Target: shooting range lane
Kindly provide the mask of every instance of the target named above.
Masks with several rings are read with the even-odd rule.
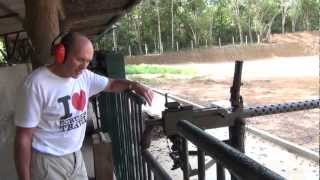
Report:
[[[264,139],[247,131],[246,132],[246,139],[245,143],[246,155],[257,161],[275,172],[288,179],[297,179],[319,180],[319,164],[311,160],[305,158],[293,153],[288,152],[287,150],[280,146]],[[169,153],[167,141],[165,137],[159,138],[158,137],[153,139],[150,149],[151,153],[156,157],[159,162],[174,179],[182,179],[182,171],[178,169],[174,171],[170,170],[173,164],[173,163],[168,154]],[[165,96],[155,93],[154,101],[151,107],[147,106],[142,108],[149,113],[161,117],[161,112],[164,110]],[[205,131],[221,140],[228,139],[228,128],[218,128]],[[206,178],[211,179],[216,176],[216,168],[215,165],[206,170]],[[197,158],[190,156],[189,159],[193,170],[197,168]],[[189,150],[196,150],[195,146],[189,143]],[[212,158],[206,157],[206,163]],[[228,172],[225,179],[230,179]],[[197,179],[197,176],[194,176],[189,179]],[[169,102],[175,100],[169,99]]]

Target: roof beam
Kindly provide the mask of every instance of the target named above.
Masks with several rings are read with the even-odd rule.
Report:
[[[0,16],[0,19],[9,18],[15,17],[19,15],[16,13],[10,13],[5,15]]]
[[[119,14],[126,12],[122,9],[124,8],[113,8],[115,9],[110,9],[95,11],[88,11],[80,13],[75,13],[67,14],[66,23],[69,24],[69,23],[74,24],[74,22],[79,23],[83,22],[81,21],[86,21],[91,19],[93,20],[100,17],[107,16],[105,17],[112,15],[121,15]]]
[[[20,31],[11,32],[0,34],[0,36],[5,36],[19,33],[24,32],[26,31],[22,30],[18,30]]]
[[[0,2],[0,9],[1,9],[8,12],[9,15],[14,14],[15,14],[17,15],[13,17],[17,17],[15,18],[17,19],[22,23],[23,23],[23,19],[24,18],[20,17],[20,15],[11,9],[6,6],[3,2]]]

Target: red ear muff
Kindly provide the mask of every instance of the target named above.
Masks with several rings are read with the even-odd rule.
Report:
[[[65,48],[63,44],[61,43],[54,45],[54,52],[55,62],[58,64],[62,64],[64,63],[65,55]]]

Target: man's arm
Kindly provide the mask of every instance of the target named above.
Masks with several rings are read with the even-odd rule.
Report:
[[[34,128],[27,128],[17,127],[16,129],[15,144],[15,148],[14,146],[15,152],[14,154],[15,158],[15,163],[18,176],[20,180],[29,180],[31,179],[30,174],[31,154],[32,137],[34,130]]]
[[[153,93],[152,90],[143,85],[136,82],[131,81],[127,80],[119,79],[109,79],[109,82],[106,88],[105,87],[105,91],[112,92],[121,92],[127,90],[132,90],[136,92],[138,94],[144,97],[148,104],[151,105],[153,97]]]

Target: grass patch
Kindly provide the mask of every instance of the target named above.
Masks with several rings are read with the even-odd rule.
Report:
[[[196,73],[196,69],[190,68],[180,68],[167,66],[161,65],[153,65],[142,64],[138,65],[127,65],[125,66],[126,74],[170,74],[189,75],[195,75]]]

